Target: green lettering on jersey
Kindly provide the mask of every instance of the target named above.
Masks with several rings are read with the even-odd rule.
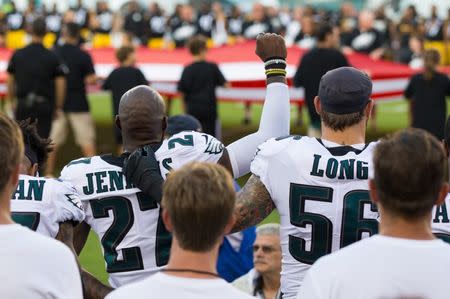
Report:
[[[163,167],[168,171],[170,172],[172,169],[173,168],[169,165],[174,161],[170,158],[165,158],[167,159],[162,160],[162,162],[161,162]]]
[[[333,158],[332,158],[328,160],[327,165],[326,172],[326,176],[331,179],[336,178],[337,174],[337,172],[339,164],[337,160]]]
[[[368,162],[358,161],[357,162],[357,178],[363,180],[367,180],[368,178]]]
[[[123,174],[122,172],[114,171],[108,171],[109,178],[110,182],[110,187],[109,191],[123,190],[124,188],[123,178]]]
[[[444,203],[441,205],[436,207],[436,211],[435,216],[433,220],[433,223],[449,223],[450,221],[448,215],[447,208],[445,203]]]
[[[107,172],[105,171],[100,171],[102,172],[97,172],[95,173],[97,188],[96,192],[99,193],[104,193],[108,192],[108,186],[104,184],[104,179],[107,175]]]
[[[26,199],[25,196],[25,191],[24,180],[19,180],[18,185],[15,192],[13,194],[12,199]]]
[[[319,162],[322,156],[320,155],[316,155],[315,153],[314,157],[313,166],[311,173],[310,171],[310,175],[319,177],[323,177],[324,173],[324,171],[322,169],[318,170]]]
[[[27,200],[31,200],[34,198],[35,201],[42,201],[44,186],[44,184],[47,182],[44,180],[28,180],[29,184],[28,193],[26,198]]]
[[[87,182],[87,186],[83,186],[83,193],[86,195],[92,195],[94,192],[93,175],[95,174],[91,173],[87,173],[86,176]]]
[[[354,169],[355,159],[350,159],[348,160],[344,160],[340,161],[340,173],[338,179],[354,179]]]

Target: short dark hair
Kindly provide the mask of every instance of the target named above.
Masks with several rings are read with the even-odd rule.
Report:
[[[32,34],[38,37],[43,37],[46,35],[47,31],[46,22],[44,18],[42,17],[38,17],[33,21],[31,29]]]
[[[439,64],[440,60],[441,59],[440,54],[437,50],[433,49],[429,49],[425,51],[423,55],[424,59],[431,58],[432,60],[435,64]]]
[[[0,166],[0,190],[3,192],[13,172],[15,167],[19,166],[23,156],[24,148],[22,136],[20,129],[16,122],[12,120],[4,114],[0,112]]]
[[[207,48],[207,43],[206,38],[202,35],[196,35],[189,40],[188,45],[189,50],[192,55],[197,55],[206,50]]]
[[[334,27],[327,23],[323,23],[319,25],[316,36],[317,36],[317,40],[320,42],[324,42],[326,39],[326,38],[328,35],[333,33]]]
[[[347,128],[357,124],[363,120],[364,116],[364,110],[358,112],[347,114],[335,114],[328,112],[322,110],[321,115],[320,115],[323,122],[326,126],[330,128],[334,131],[343,131]]]
[[[224,167],[217,164],[196,162],[188,164],[177,170],[169,174],[164,184],[163,193],[162,206],[167,212],[173,226],[173,234],[182,249],[197,252],[205,252],[211,250],[220,240],[223,237],[224,231],[232,216],[234,209],[236,195],[231,175]]]
[[[383,208],[393,214],[403,218],[412,220],[420,218],[430,213],[438,197],[440,191],[445,180],[447,165],[447,160],[445,156],[444,151],[439,141],[429,133],[420,129],[406,129],[396,133],[389,137],[379,142],[374,151],[374,181],[379,199],[379,201]]]
[[[47,139],[43,138],[38,134],[37,127],[37,121],[32,121],[31,119],[27,119],[19,122],[19,126],[22,132],[24,144],[25,146],[30,148],[36,155],[38,165],[40,170],[44,168],[48,158],[48,154],[53,151],[53,148],[51,139]]]
[[[74,39],[78,39],[80,36],[80,27],[77,23],[71,22],[68,23],[64,25],[66,32],[66,34],[70,37]]]
[[[122,46],[124,47],[120,47],[116,52],[116,57],[119,62],[122,63],[129,57],[131,53],[135,52],[135,50],[133,47],[129,46]]]

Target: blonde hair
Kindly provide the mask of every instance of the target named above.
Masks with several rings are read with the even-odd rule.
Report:
[[[226,169],[220,165],[208,163],[190,163],[170,174],[164,184],[162,204],[163,209],[166,209],[173,225],[173,234],[182,249],[197,252],[205,252],[211,250],[223,236],[225,228],[229,223],[233,213],[234,209],[236,194],[234,189],[232,177]]]
[[[4,114],[0,112],[0,166],[0,190],[3,191],[10,178],[12,173],[17,166],[21,163],[22,158],[24,154],[24,147],[22,135],[21,131],[17,123],[12,120]]]

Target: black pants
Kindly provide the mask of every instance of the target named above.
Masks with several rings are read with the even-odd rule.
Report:
[[[46,103],[37,105],[33,107],[24,107],[20,103],[20,99],[15,116],[17,121],[24,120],[30,118],[38,121],[37,126],[38,131],[39,135],[43,138],[48,138],[50,134],[53,116],[53,109],[52,105]]]
[[[198,119],[202,126],[202,130],[203,132],[212,136],[216,137],[216,118],[206,117],[208,118],[202,118],[196,117],[194,114],[194,118],[195,117]]]

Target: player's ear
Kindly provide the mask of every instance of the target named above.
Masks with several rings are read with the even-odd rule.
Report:
[[[121,125],[120,119],[118,114],[117,116],[116,114],[115,120],[115,124],[120,131],[122,130]]]
[[[172,224],[168,213],[166,209],[163,209],[162,212],[162,216],[163,222],[167,230],[172,233],[173,229],[173,225]]]
[[[234,226],[236,222],[236,218],[234,214],[232,214],[228,223],[226,227],[225,226],[224,235],[226,235],[230,234],[230,233]]]
[[[373,179],[369,179],[369,183],[368,181],[369,186],[369,190],[370,198],[372,202],[372,203],[377,204],[379,201],[378,197],[377,190],[375,183]]]
[[[439,192],[439,194],[438,198],[434,204],[438,206],[441,205],[445,202],[445,198],[448,196],[449,190],[449,184],[447,183],[443,183]]]
[[[316,112],[320,115],[321,115],[321,105],[320,100],[318,96],[317,95],[314,99],[314,104]]]
[[[369,100],[369,101],[366,106],[364,113],[367,119],[369,119],[371,117],[374,106],[374,104],[373,100]]]
[[[12,190],[16,189],[19,179],[20,169],[20,165],[17,165],[13,170],[9,179],[9,183],[11,187],[11,191]]]

